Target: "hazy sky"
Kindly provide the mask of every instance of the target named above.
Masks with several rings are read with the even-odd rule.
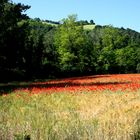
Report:
[[[139,32],[140,32],[140,0],[13,0],[13,2],[27,4],[31,6],[31,7],[26,13],[32,18],[38,17],[41,19],[46,19],[50,20],[59,21],[64,18],[65,18],[69,15],[73,14],[77,14],[78,16],[78,20],[88,20],[93,19],[96,24],[103,25],[108,25],[110,24],[116,27],[119,27],[130,28]]]

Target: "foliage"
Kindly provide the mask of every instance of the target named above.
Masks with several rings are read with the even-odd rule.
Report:
[[[28,37],[26,41],[25,48],[24,47],[25,51],[24,57],[25,61],[25,68],[27,76],[28,77],[40,76],[40,73],[42,69],[43,61],[45,54],[44,50],[46,49],[44,43],[44,37],[46,33],[50,31],[53,27],[49,25],[43,24],[42,22],[34,20],[29,20],[28,33],[29,31]]]
[[[85,44],[86,42],[84,36],[83,31],[81,26],[77,26],[76,20],[76,16],[75,15],[71,15],[73,16],[70,16],[66,19],[63,20],[63,24],[59,27],[56,33],[55,40],[55,45],[57,49],[57,51],[59,55],[59,62],[61,70],[65,72],[66,71],[70,72],[77,71],[82,71],[84,66],[82,65],[84,65],[82,61],[83,61],[82,54],[83,56],[83,51],[86,44]]]
[[[29,79],[53,77],[72,76],[89,74],[114,73],[132,73],[139,72],[140,54],[140,33],[137,32],[130,29],[118,28],[109,25],[105,26],[95,25],[94,21],[92,20],[89,22],[86,20],[77,21],[77,15],[71,15],[67,17],[69,18],[64,19],[60,22],[56,22],[49,20],[42,20],[38,18],[31,19],[23,12],[30,8],[30,6],[26,6],[19,3],[19,4],[11,3],[13,2],[6,0],[0,1],[0,30],[1,28],[0,37],[0,72],[1,80],[4,81]],[[8,77],[6,80],[5,76]]]
[[[20,4],[15,4],[11,2],[7,1],[3,1],[2,0],[0,9],[1,7],[0,26],[1,31],[0,34],[0,62],[1,76],[2,80],[4,77],[2,76],[6,75],[10,80],[10,77],[13,78],[11,74],[9,74],[13,72],[12,71],[16,69],[16,70],[21,69],[22,61],[22,55],[21,57],[23,46],[24,48],[24,41],[26,37],[26,31],[27,23],[26,21],[28,17],[24,14],[22,12],[26,11],[29,7],[30,6],[26,6],[19,3]]]

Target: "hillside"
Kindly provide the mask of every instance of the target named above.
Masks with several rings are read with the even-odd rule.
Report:
[[[61,23],[57,21],[47,20],[43,20],[42,23],[44,24],[53,25],[51,26],[56,26],[56,27],[61,24]],[[91,24],[87,22],[87,23],[80,24],[83,25],[84,30],[93,30],[94,29],[96,25],[95,24]],[[78,23],[80,22],[79,20]]]

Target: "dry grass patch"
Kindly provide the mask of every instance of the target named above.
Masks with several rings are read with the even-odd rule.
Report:
[[[130,92],[126,93],[122,92],[117,92],[115,93],[110,91],[98,92],[86,92],[86,91],[69,94],[67,91],[62,93],[55,93],[50,95],[43,93],[30,96],[26,93],[13,94],[6,96],[1,96],[0,99],[0,139],[4,140],[9,139],[16,139],[21,140],[27,138],[34,140],[45,140],[49,139],[56,140],[86,140],[112,140],[128,140],[135,139],[135,140],[140,138],[140,100],[140,92]]]

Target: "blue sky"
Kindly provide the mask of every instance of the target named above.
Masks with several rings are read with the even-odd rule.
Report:
[[[46,19],[50,20],[59,21],[64,18],[65,18],[69,15],[73,14],[77,14],[78,18],[78,20],[89,20],[93,19],[96,24],[103,25],[112,25],[115,27],[119,27],[130,28],[139,32],[140,32],[140,0],[12,0],[13,2],[18,3],[18,2],[22,3],[26,5],[27,4],[31,6],[31,8],[26,12],[29,17],[33,18],[38,17],[41,19]]]

